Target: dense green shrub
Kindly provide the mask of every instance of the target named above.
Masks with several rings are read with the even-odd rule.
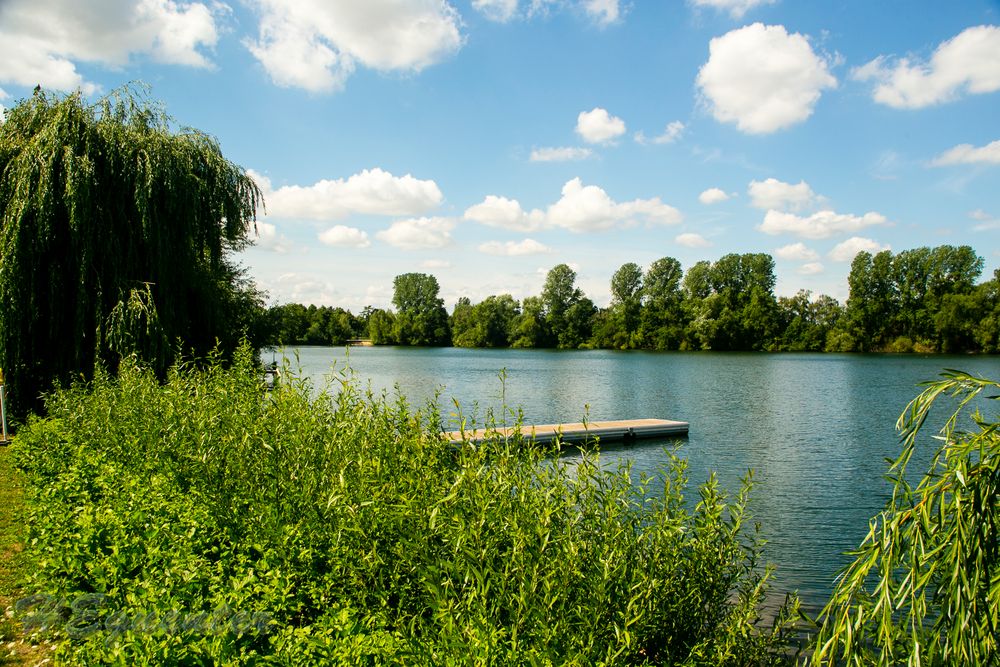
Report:
[[[768,571],[759,561],[761,541],[746,512],[750,480],[730,504],[713,480],[701,487],[699,503],[684,502],[685,464],[677,458],[661,478],[633,481],[627,468],[605,470],[595,454],[574,465],[517,439],[453,445],[440,436],[442,417],[433,406],[414,413],[401,397],[372,396],[343,374],[323,393],[287,373],[276,390],[265,394],[251,351],[243,348],[233,365],[177,366],[163,384],[147,369],[126,362],[115,379],[99,373],[90,384],[58,391],[47,398],[47,418],[31,421],[17,436],[16,453],[32,484],[29,549],[37,565],[28,589],[38,595],[21,603],[24,619],[62,637],[57,657],[68,663],[165,664],[667,664],[752,665],[784,662],[785,626],[761,623],[758,609],[767,592]]]

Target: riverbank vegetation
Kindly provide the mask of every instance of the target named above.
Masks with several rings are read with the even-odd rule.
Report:
[[[265,394],[254,349],[244,346],[227,366],[220,360],[175,366],[165,380],[133,358],[123,360],[116,377],[98,370],[91,382],[56,391],[46,398],[47,417],[30,419],[9,452],[26,478],[23,582],[16,620],[39,637],[56,643],[55,659],[70,664],[634,664],[743,665],[790,664],[803,626],[792,599],[776,614],[765,612],[770,574],[761,559],[763,538],[748,511],[750,480],[730,499],[712,478],[691,494],[683,460],[672,457],[657,477],[636,479],[627,467],[603,468],[595,451],[570,465],[555,452],[514,438],[455,444],[440,436],[446,425],[435,403],[417,411],[400,396],[372,395],[342,372],[321,392],[286,368],[283,382]],[[988,664],[996,654],[1000,600],[996,583],[1000,422],[976,412],[971,423],[961,411],[983,392],[1000,390],[998,383],[953,372],[917,397],[900,419],[905,446],[889,472],[896,487],[818,618],[803,660],[815,664]],[[906,475],[933,403],[946,396],[960,403],[922,477]]]
[[[151,367],[125,359],[116,378],[99,371],[90,384],[57,390],[46,399],[47,418],[33,419],[19,432],[13,451],[30,484],[27,518],[31,572],[23,619],[60,640],[57,659],[76,664],[659,664],[752,665],[783,662],[786,616],[775,627],[759,619],[770,576],[760,557],[762,541],[747,510],[750,481],[730,500],[713,480],[691,490],[680,458],[655,478],[636,480],[627,468],[604,469],[593,454],[574,465],[515,438],[454,445],[440,435],[444,426],[435,406],[413,411],[401,397],[368,395],[344,374],[334,379],[335,400],[289,373],[275,391],[264,395],[255,352],[244,346],[228,369],[220,362],[176,366],[162,383]],[[699,502],[687,503],[683,494],[694,492]]]
[[[714,262],[700,261],[684,272],[678,260],[668,257],[653,262],[645,272],[635,263],[623,264],[610,279],[611,304],[600,309],[575,285],[576,273],[563,263],[549,271],[541,294],[518,301],[508,294],[490,296],[474,305],[468,297],[459,299],[449,319],[445,313],[436,278],[425,274],[405,274],[396,278],[395,311],[367,308],[356,316],[343,309],[289,304],[270,307],[260,328],[271,345],[339,345],[357,337],[388,345],[453,345],[461,347],[590,348],[667,350],[1000,353],[1000,270],[989,280],[977,284],[984,262],[969,246],[940,246],[899,252],[859,253],[853,261],[848,280],[850,295],[844,306],[832,297],[801,291],[792,297],[775,297],[774,259],[764,253],[729,254]],[[414,290],[414,282],[426,289]]]

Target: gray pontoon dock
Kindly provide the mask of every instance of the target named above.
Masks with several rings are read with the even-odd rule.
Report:
[[[522,436],[541,442],[554,440],[561,435],[562,442],[581,442],[599,438],[602,442],[671,436],[687,436],[689,429],[689,422],[659,419],[634,419],[632,420],[598,421],[593,422],[540,425],[525,425],[520,428]],[[467,441],[477,443],[495,435],[502,438],[516,434],[516,428],[496,428],[445,432],[445,437],[453,442]]]

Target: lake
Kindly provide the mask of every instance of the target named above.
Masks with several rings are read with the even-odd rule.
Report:
[[[445,415],[456,412],[451,399],[458,400],[465,415],[506,406],[523,409],[526,423],[575,422],[587,415],[592,420],[646,418],[676,419],[690,422],[690,436],[681,441],[679,454],[688,460],[691,484],[702,483],[713,470],[726,488],[736,491],[740,477],[753,468],[756,482],[752,508],[767,540],[766,556],[777,568],[774,580],[776,591],[797,590],[806,606],[814,607],[827,599],[836,573],[847,562],[842,553],[856,546],[868,531],[868,519],[883,507],[889,490],[885,459],[899,453],[899,442],[894,426],[901,411],[919,391],[918,382],[936,378],[944,368],[954,368],[995,379],[1000,378],[1000,361],[997,357],[949,356],[731,353],[679,353],[371,347],[304,347],[297,349],[300,370],[318,381],[346,365],[376,390],[401,391],[414,406],[438,398]],[[635,444],[604,447],[601,460],[613,465],[624,458],[632,463],[634,474],[654,474],[666,458],[664,449],[671,441],[643,440]],[[928,422],[928,436],[942,424],[940,419]]]

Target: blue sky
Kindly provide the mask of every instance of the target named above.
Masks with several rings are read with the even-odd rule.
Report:
[[[130,81],[143,80],[179,123],[216,135],[227,157],[251,171],[265,192],[267,213],[258,219],[259,243],[240,258],[274,302],[295,301],[348,307],[389,306],[394,275],[415,270],[436,275],[449,308],[458,297],[510,293],[517,298],[540,293],[546,271],[564,261],[578,272],[578,284],[600,305],[607,304],[610,277],[621,264],[675,256],[685,266],[733,252],[769,252],[776,260],[779,296],[805,289],[846,299],[849,262],[857,251],[969,243],[985,258],[987,277],[1000,262],[1000,3],[749,0],[241,0],[188,2],[165,0],[4,0],[0,5],[0,106],[10,107],[37,85],[97,97]]]

